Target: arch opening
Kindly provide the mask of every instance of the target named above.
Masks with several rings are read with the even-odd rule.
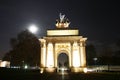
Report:
[[[58,66],[56,67],[61,68],[69,68],[69,58],[67,54],[63,52],[59,54],[58,57],[58,63],[57,61],[58,65],[57,63]]]

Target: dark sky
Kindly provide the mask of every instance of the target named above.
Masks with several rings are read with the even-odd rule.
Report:
[[[119,28],[120,24],[120,14],[119,3],[116,1],[118,0],[0,0],[0,57],[1,59],[3,55],[10,50],[10,46],[9,42],[11,38],[16,37],[18,33],[25,29],[31,24],[36,24],[39,28],[39,33],[35,35],[38,37],[38,38],[46,34],[46,29],[51,29],[55,28],[55,21],[58,17],[59,19],[59,13],[62,13],[66,15],[66,16],[70,21],[71,22],[70,27],[73,28],[79,28],[80,32],[80,35],[87,37],[88,37],[88,41],[96,42],[101,43],[111,42],[111,43],[116,41],[120,36]]]

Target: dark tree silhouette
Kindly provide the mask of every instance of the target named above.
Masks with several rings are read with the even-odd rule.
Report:
[[[90,44],[86,46],[86,50],[87,62],[88,65],[93,65],[94,63],[93,57],[94,59],[96,56],[96,50],[94,46],[95,45]]]
[[[116,43],[116,44],[120,49],[120,39],[118,39]]]
[[[16,47],[18,43],[17,44],[17,39],[15,38],[11,38],[10,43],[11,47],[14,48]]]
[[[6,54],[3,59],[4,60],[9,60],[11,61],[11,65],[18,66],[24,65],[23,64],[24,61],[24,64],[27,64],[31,66],[39,65],[40,57],[39,58],[40,54],[40,45],[39,41],[36,36],[31,33],[27,30],[26,30],[24,31],[23,31],[17,35],[17,38],[12,38],[10,41],[11,47],[12,45],[12,50],[7,53]]]

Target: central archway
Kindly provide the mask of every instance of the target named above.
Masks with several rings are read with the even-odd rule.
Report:
[[[69,58],[67,54],[65,53],[60,53],[58,56],[58,63],[57,61],[58,65],[57,63],[58,67],[59,68],[63,67],[68,68],[69,66]]]
[[[61,72],[64,68],[64,70],[68,70],[69,68],[69,58],[68,54],[64,53],[66,52],[62,52],[58,54],[57,61],[57,72]]]

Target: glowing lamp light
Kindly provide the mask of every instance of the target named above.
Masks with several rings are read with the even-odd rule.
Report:
[[[66,69],[62,68],[61,67],[62,74],[64,74],[64,70]]]
[[[40,70],[41,75],[44,71],[44,69],[40,69]]]
[[[87,73],[87,68],[84,68],[83,71],[85,73]]]
[[[33,25],[31,25],[28,29],[29,31],[33,33],[37,33],[38,29],[37,26]]]
[[[43,72],[41,69],[40,73],[42,74]]]
[[[66,69],[63,68],[60,70],[64,71]]]
[[[25,65],[24,68],[27,69],[28,67],[29,66]]]

